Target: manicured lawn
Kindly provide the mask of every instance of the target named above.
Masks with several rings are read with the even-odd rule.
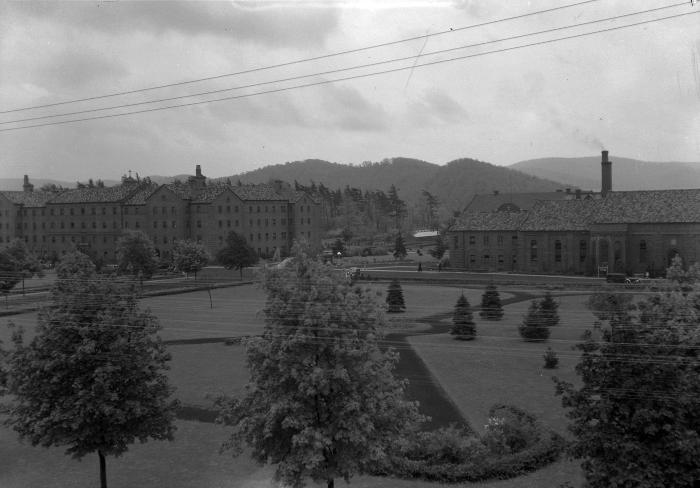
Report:
[[[175,442],[152,442],[132,445],[129,451],[120,458],[108,457],[107,462],[108,485],[112,488],[152,488],[157,487],[180,488],[265,488],[278,486],[272,482],[273,470],[270,466],[259,467],[245,454],[237,458],[218,452],[227,435],[227,429],[218,425],[178,420]],[[91,488],[98,485],[98,455],[90,455],[77,462],[64,454],[64,449],[34,447],[18,442],[16,435],[5,427],[0,427],[0,487],[5,488],[26,488],[31,487],[54,488]],[[554,464],[529,475],[517,479],[473,484],[453,485],[479,488],[529,488],[552,487],[571,478],[565,476],[569,466],[566,462]],[[351,486],[361,488],[436,488],[443,485],[425,482],[363,476],[351,479]],[[310,483],[309,486],[326,486]],[[338,480],[338,486],[345,484]]]
[[[239,345],[228,346],[222,343],[202,344],[172,345],[168,349],[172,355],[171,368],[168,374],[172,385],[176,387],[175,395],[183,404],[204,407],[212,406],[213,398],[221,394],[239,395],[248,381],[249,375],[246,367],[243,347]]]

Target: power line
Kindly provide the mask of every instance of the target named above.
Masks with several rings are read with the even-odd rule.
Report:
[[[579,6],[599,1],[600,0],[585,0],[580,2],[551,8],[466,26],[451,29],[429,34],[352,49],[329,54],[261,67],[225,74],[144,88],[84,98],[8,110],[0,111],[0,114],[36,109],[107,98],[190,84],[246,74],[283,67],[340,56],[403,43],[462,31],[528,17]]]
[[[591,25],[654,12],[687,5],[683,2],[645,10],[589,21],[552,28],[539,31],[444,49],[403,57],[391,59],[302,75],[214,90],[164,98],[90,109],[5,121],[0,122],[0,125],[12,124],[37,120],[56,118],[145,105],[196,97],[275,84],[344,72],[359,69],[372,67],[409,60],[417,60],[428,56],[488,45],[518,39]]]
[[[279,88],[247,94],[219,98],[201,101],[185,103],[121,113],[75,119],[71,120],[42,123],[18,127],[0,129],[0,132],[6,132],[46,126],[61,125],[79,122],[112,118],[130,115],[160,111],[244,98],[311,87],[387,74],[424,67],[473,58],[531,47],[549,44],[556,42],[589,36],[623,29],[686,16],[700,13],[700,11],[680,14],[619,26],[578,34],[500,49],[491,51],[424,63],[416,65],[357,75],[331,80],[326,80],[288,87]]]

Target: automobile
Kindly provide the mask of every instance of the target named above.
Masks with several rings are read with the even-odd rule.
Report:
[[[627,285],[633,285],[641,283],[641,281],[639,278],[627,276],[626,274],[622,273],[608,273],[606,277],[606,283],[619,283]]]

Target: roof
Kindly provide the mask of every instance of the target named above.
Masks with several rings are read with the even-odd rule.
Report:
[[[684,190],[666,190],[646,191],[610,192],[602,202],[595,221],[597,223],[700,223],[700,189],[688,189]]]
[[[231,186],[232,191],[242,200],[260,200],[283,201],[288,201],[291,199],[287,196],[284,196],[279,193],[270,185],[264,184],[258,185]]]
[[[518,230],[521,224],[528,214],[528,212],[510,212],[499,211],[495,212],[470,212],[461,217],[459,221],[449,230],[453,231],[511,231]]]
[[[49,203],[56,204],[87,203],[114,203],[123,202],[144,186],[128,184],[130,185],[118,185],[110,187],[100,187],[73,189],[61,192],[51,199]]]
[[[490,212],[497,211],[503,204],[512,204],[516,206],[513,210],[530,210],[538,201],[547,200],[564,200],[573,198],[575,194],[563,192],[542,192],[520,193],[499,193],[494,194],[475,195],[465,209],[465,212]]]
[[[584,200],[543,201],[537,202],[533,208],[527,213],[527,217],[520,227],[520,231],[584,231],[588,230],[597,217],[602,200]]]
[[[124,203],[128,205],[138,205],[145,204],[146,200],[161,187],[156,184],[151,184],[149,185],[143,185],[128,198]]]
[[[56,193],[40,191],[31,191],[27,192],[23,191],[2,191],[0,194],[6,197],[10,201],[15,204],[27,207],[41,207],[45,205],[48,200],[54,197]]]

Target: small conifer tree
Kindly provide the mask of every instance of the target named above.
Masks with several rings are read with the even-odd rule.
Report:
[[[550,332],[543,318],[540,304],[541,302],[537,300],[533,300],[530,305],[528,311],[519,327],[519,333],[524,340],[533,342],[544,341],[549,337]]]
[[[555,351],[548,347],[543,356],[544,360],[544,368],[549,369],[553,369],[557,368],[559,360],[557,355]]]
[[[387,312],[392,313],[397,313],[405,311],[405,305],[402,288],[398,280],[394,278],[388,287],[386,300],[387,306],[388,304]]]
[[[500,320],[504,315],[499,293],[495,284],[488,284],[482,296],[480,316],[481,318],[491,320]]]
[[[476,335],[476,327],[474,323],[470,305],[463,293],[459,298],[455,306],[453,316],[453,325],[450,333],[455,336],[455,339],[462,340],[473,340]]]
[[[544,297],[540,302],[540,308],[545,325],[549,327],[558,325],[560,319],[558,313],[558,308],[559,304],[555,301],[550,292],[547,292]]]

